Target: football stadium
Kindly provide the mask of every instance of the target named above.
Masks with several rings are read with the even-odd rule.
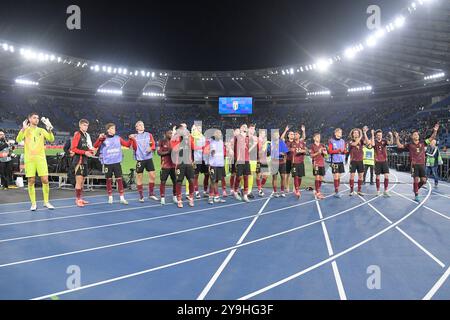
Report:
[[[450,0],[370,1],[319,1],[264,2],[248,1],[220,3],[160,4],[139,2],[106,6],[103,1],[74,4],[57,1],[26,2],[27,13],[20,2],[1,1],[0,21],[0,300],[450,300],[450,82]]]

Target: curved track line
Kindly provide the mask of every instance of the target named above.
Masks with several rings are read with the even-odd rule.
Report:
[[[429,190],[426,198],[411,211],[402,218],[396,222],[368,238],[320,262],[288,277],[287,277],[258,290],[248,294],[238,299],[241,300],[246,300],[254,297],[268,291],[285,283],[292,280],[297,278],[309,272],[314,270],[323,265],[333,261],[342,256],[348,253],[377,238],[385,233],[390,230],[396,227],[408,218],[424,205],[424,204],[429,198],[431,194],[431,185],[428,181]]]
[[[237,245],[229,247],[187,259],[174,262],[138,272],[94,283],[77,288],[63,291],[35,298],[32,300],[40,300],[49,298],[55,295],[61,295],[86,289],[114,282],[144,274],[171,267],[212,256],[257,243],[300,230],[305,228],[334,218],[371,202],[379,197],[375,197],[375,198],[368,200],[353,207],[342,211],[326,218],[319,220],[281,232],[260,238]],[[279,211],[286,210],[286,208],[280,208],[260,215],[264,215]]]

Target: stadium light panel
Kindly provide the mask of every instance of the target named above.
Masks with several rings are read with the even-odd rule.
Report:
[[[404,26],[406,19],[404,16],[398,16],[395,20],[395,26],[398,28],[400,28]]]
[[[324,90],[322,91],[317,91],[311,92],[307,92],[307,96],[324,96],[331,95],[331,92],[328,90]]]
[[[369,36],[366,40],[366,43],[368,47],[373,47],[377,44],[376,40],[373,36]]]
[[[424,77],[424,80],[433,80],[443,78],[445,77],[445,73],[443,72],[439,72],[441,73],[438,73],[427,76]]]
[[[378,40],[379,39],[385,36],[385,31],[381,28],[379,29],[375,32],[375,36]]]
[[[165,97],[165,94],[164,93],[148,92],[143,92],[142,95],[148,97]]]
[[[315,65],[319,72],[324,72],[328,70],[332,62],[329,61],[331,60],[323,59],[319,59],[314,65],[314,67]]]
[[[368,92],[372,91],[372,86],[362,86],[364,87],[360,87],[350,88],[348,89],[348,93],[353,93]]]
[[[38,86],[39,84],[39,83],[34,81],[23,79],[15,79],[15,83],[19,85],[28,86]]]
[[[112,89],[105,89],[101,88],[97,90],[98,93],[110,95],[122,95],[123,93],[123,91],[122,90]]]

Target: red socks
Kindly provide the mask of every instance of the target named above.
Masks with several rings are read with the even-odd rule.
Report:
[[[82,189],[76,189],[76,199],[79,200],[81,199],[82,195]]]
[[[384,188],[386,192],[389,186],[389,179],[385,179],[384,182]],[[379,187],[378,188],[379,190]]]
[[[317,180],[315,182],[315,189],[316,193],[320,193],[320,191],[321,181]]]
[[[258,176],[256,179],[256,182],[258,190],[261,190],[262,186],[261,185],[261,180]]]
[[[339,188],[339,183],[340,185],[339,180],[340,179],[334,179],[334,185],[336,194],[337,193]]]
[[[413,187],[414,193],[417,197],[419,188],[419,183],[415,181],[414,180]]]
[[[296,177],[298,176],[294,177],[294,183],[295,191],[298,191],[301,184],[301,180],[300,177]]]
[[[240,177],[238,177],[236,176],[234,180],[234,190],[236,193],[238,189],[240,184]]]
[[[244,176],[244,194],[246,195],[248,192],[248,182],[249,176]]]
[[[359,180],[358,178],[358,192],[361,192],[362,184],[362,180]]]
[[[118,189],[120,196],[123,196],[124,195],[124,191],[123,182],[122,178],[118,178],[116,179],[117,183]]]
[[[194,187],[194,191],[198,191],[198,180],[199,176],[197,174],[196,176],[195,174],[193,183]],[[190,184],[192,183],[189,183],[189,190],[190,188]]]
[[[108,195],[111,196],[112,194],[112,178],[108,178],[106,182],[106,186]]]
[[[165,196],[165,182],[161,182],[160,185],[160,194],[161,198],[164,198]]]
[[[277,192],[277,176],[272,176],[272,183],[273,191],[276,192]]]
[[[155,183],[149,183],[149,196],[155,195],[154,194],[154,189]]]
[[[354,190],[354,179],[350,179],[349,183],[350,187],[350,192],[353,192]]]
[[[137,185],[137,189],[140,197],[141,199],[144,198],[143,193],[143,185]]]
[[[380,179],[376,178],[376,188],[378,192],[380,189]],[[384,182],[386,186],[386,179]]]

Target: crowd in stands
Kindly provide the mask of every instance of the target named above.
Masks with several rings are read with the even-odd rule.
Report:
[[[411,129],[419,129],[426,135],[437,120],[441,122],[441,144],[449,145],[450,108],[424,112],[424,108],[431,104],[431,95],[423,95],[387,99],[357,98],[340,102],[332,100],[312,100],[299,104],[255,103],[253,114],[244,119],[219,116],[217,104],[213,102],[197,105],[173,105],[165,102],[141,103],[106,102],[99,99],[72,99],[39,95],[20,95],[12,93],[0,92],[0,129],[5,121],[16,123],[16,128],[5,128],[7,137],[14,138],[23,121],[30,112],[35,111],[52,120],[57,132],[55,145],[63,145],[65,141],[78,127],[78,119],[85,118],[90,121],[89,131],[94,138],[104,130],[104,125],[109,122],[115,123],[119,134],[125,137],[134,132],[134,125],[137,120],[143,120],[148,129],[159,138],[164,132],[180,122],[185,122],[190,126],[197,120],[201,120],[204,128],[217,128],[222,130],[239,127],[242,122],[256,123],[257,128],[283,130],[287,124],[294,129],[304,124],[310,137],[313,132],[321,132],[324,138],[331,136],[334,128],[340,127],[349,132],[351,128],[367,125],[369,128],[400,132],[401,139],[406,140]]]

